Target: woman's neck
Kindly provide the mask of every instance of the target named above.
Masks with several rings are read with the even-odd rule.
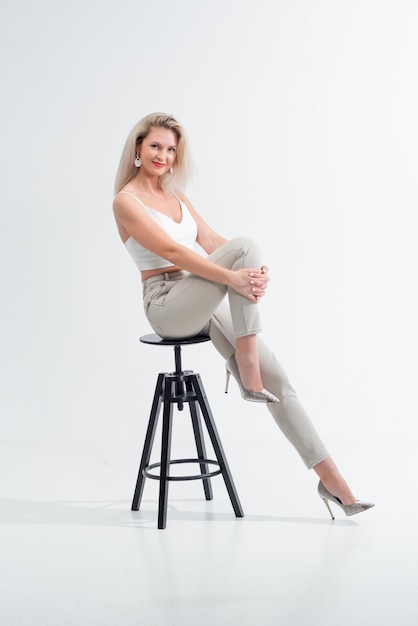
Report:
[[[137,172],[139,173],[128,183],[139,192],[148,194],[148,195],[161,197],[166,195],[166,194],[159,184],[159,177],[150,177],[145,175],[141,172]]]

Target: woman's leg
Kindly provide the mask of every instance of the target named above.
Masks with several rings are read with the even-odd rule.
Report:
[[[299,453],[307,467],[310,468],[329,457],[328,451],[318,435],[312,423],[298,399],[295,391],[291,385],[286,374],[274,354],[261,338],[257,335],[257,343],[262,379],[267,389],[280,399],[280,403],[267,403],[267,407],[282,432]],[[222,303],[212,317],[209,332],[215,347],[226,360],[235,352],[236,341],[233,335],[233,330],[228,309]]]
[[[257,341],[262,379],[267,388],[280,399],[280,403],[269,403],[265,405],[284,435],[298,452],[305,464],[309,469],[313,468],[320,478],[325,487],[345,504],[351,504],[356,500],[329,454],[306,412],[298,399],[295,391],[291,385],[286,374],[273,353],[258,335]],[[227,360],[235,351],[236,341],[234,337],[232,324],[228,309],[222,303],[213,315],[209,331],[213,343],[220,354]]]
[[[158,277],[145,282],[144,299],[145,311],[151,325],[157,333],[164,337],[180,337],[198,334],[206,327],[211,316],[224,297],[228,293],[232,321],[237,348],[236,359],[242,383],[247,390],[260,391],[264,388],[261,377],[257,349],[256,334],[261,330],[258,312],[258,305],[224,285],[207,280],[195,275],[190,274],[183,276],[171,277],[167,276],[167,280],[162,282]],[[256,244],[248,238],[240,237],[226,243],[208,257],[212,261],[221,266],[236,270],[247,267],[254,268],[261,267],[260,255]]]
[[[167,274],[167,280],[162,280],[158,277],[152,278],[144,282],[144,306],[147,317],[155,331],[163,337],[185,337],[197,334],[206,328],[213,313],[227,294],[229,299],[234,335],[237,338],[256,334],[261,331],[257,305],[226,286],[191,274],[175,277]],[[239,237],[226,243],[208,257],[212,261],[220,266],[235,270],[247,267],[260,267],[260,258],[256,244],[247,238]]]
[[[257,335],[254,334],[236,339],[235,354],[236,361],[240,374],[241,381],[245,389],[253,391],[262,391],[264,387],[262,380],[259,362],[257,343]]]

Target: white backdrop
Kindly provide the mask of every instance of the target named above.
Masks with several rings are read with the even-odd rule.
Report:
[[[187,193],[207,220],[226,237],[249,234],[261,242],[272,274],[269,292],[262,304],[265,339],[269,339],[325,439],[331,444],[362,439],[390,448],[393,436],[400,444],[416,434],[417,319],[416,270],[418,263],[415,236],[418,95],[416,78],[418,6],[414,0],[213,0],[207,2],[196,0],[71,0],[18,0],[3,4],[0,25],[2,107],[1,128],[2,225],[1,230],[1,430],[3,440],[42,439],[99,439],[129,441],[137,435],[139,415],[149,404],[156,373],[171,363],[171,353],[139,345],[138,336],[150,331],[143,314],[138,274],[118,239],[111,210],[113,180],[125,138],[137,119],[156,109],[173,113],[186,125],[199,175]],[[217,409],[227,406],[222,390],[223,362],[210,345],[193,348],[188,365],[201,372]],[[226,402],[244,414],[258,410],[234,398]],[[254,421],[243,419],[244,436],[254,437]],[[270,439],[269,425],[257,431],[260,442]]]

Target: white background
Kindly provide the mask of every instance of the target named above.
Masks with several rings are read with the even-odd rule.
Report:
[[[0,20],[1,106],[1,215],[0,532],[1,626],[116,626],[159,625],[244,626],[391,625],[414,626],[417,622],[416,457],[418,320],[416,223],[418,3],[414,0],[146,0],[2,0]],[[268,294],[261,304],[265,339],[270,342],[357,497],[375,501],[377,506],[351,521],[338,510],[333,523],[316,493],[316,482],[278,430],[264,406],[242,402],[235,384],[226,398],[223,392],[224,363],[209,343],[184,349],[184,366],[201,372],[245,511],[245,519],[236,521],[224,489],[214,479],[214,502],[203,502],[201,484],[177,483],[170,488],[167,530],[156,530],[156,483],[148,480],[141,512],[131,514],[130,505],[156,374],[173,368],[171,349],[140,345],[138,337],[151,331],[143,315],[139,275],[118,237],[112,215],[113,181],[126,136],[137,120],[153,110],[174,113],[187,129],[199,174],[187,194],[210,224],[227,237],[249,234],[259,241],[272,274]],[[187,448],[187,429],[176,424],[174,444]]]
[[[2,95],[1,138],[2,217],[1,224],[1,430],[3,440],[52,439],[130,441],[137,436],[139,415],[148,404],[157,371],[171,367],[171,355],[139,344],[138,337],[150,330],[142,312],[140,284],[136,269],[118,239],[111,210],[113,181],[125,137],[139,118],[155,110],[174,113],[187,129],[199,175],[187,193],[208,222],[225,236],[252,235],[261,243],[272,275],[269,292],[262,304],[265,338],[270,341],[327,443],[370,441],[372,447],[400,445],[416,436],[417,299],[416,295],[417,121],[418,100],[416,75],[418,7],[414,1],[249,1],[233,0],[144,2],[136,0],[15,1],[3,4],[1,22]],[[200,370],[216,406],[226,407],[222,389],[223,363],[211,346],[200,346],[187,365]],[[243,421],[242,432],[262,444],[272,435],[265,420],[260,430],[253,421]],[[240,404],[243,415],[255,408]]]

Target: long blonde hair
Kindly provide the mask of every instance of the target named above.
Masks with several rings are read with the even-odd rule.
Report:
[[[166,128],[173,131],[177,138],[176,160],[173,166],[173,173],[168,172],[162,175],[159,179],[160,187],[166,191],[172,189],[184,190],[191,177],[192,171],[192,165],[186,135],[184,129],[172,115],[161,113],[152,113],[141,119],[133,128],[129,134],[124,147],[116,176],[114,189],[116,195],[136,175],[137,169],[134,164],[137,148],[149,133],[153,127],[159,127]]]

